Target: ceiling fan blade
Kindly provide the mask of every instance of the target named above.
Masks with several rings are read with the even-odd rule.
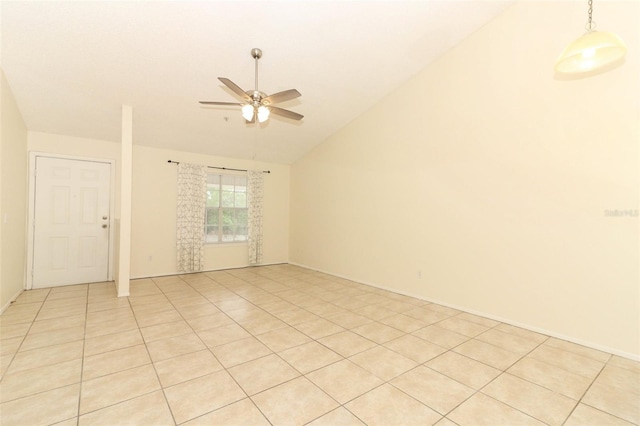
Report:
[[[295,112],[276,107],[270,106],[269,109],[271,113],[296,120],[301,120],[304,116]]]
[[[283,91],[266,97],[262,99],[261,103],[266,106],[273,104],[287,101],[302,96],[296,89],[291,89],[289,90]]]
[[[199,101],[200,104],[205,105],[212,105],[231,106],[239,106],[243,104],[239,103],[223,102],[203,101]]]
[[[252,101],[251,97],[245,93],[242,89],[230,80],[226,78],[221,77],[217,78],[230,89],[245,101],[250,102]]]

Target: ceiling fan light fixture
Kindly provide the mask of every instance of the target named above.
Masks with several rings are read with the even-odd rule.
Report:
[[[592,19],[592,6],[593,0],[588,0],[588,20],[586,26],[587,32],[570,44],[562,53],[556,62],[555,71],[561,74],[573,75],[595,71],[617,62],[623,59],[627,49],[625,44],[620,37],[612,33],[595,31],[595,24]]]
[[[251,91],[245,91],[237,85],[227,78],[221,77],[217,78],[221,82],[237,96],[242,99],[243,103],[218,102],[214,101],[200,101],[200,105],[240,106],[243,118],[249,123],[253,123],[256,119],[261,123],[269,119],[271,113],[290,119],[297,120],[302,120],[304,116],[295,112],[273,106],[272,105],[280,102],[284,102],[298,98],[302,95],[295,89],[291,89],[268,95],[258,90],[258,61],[262,55],[262,51],[257,48],[251,49],[251,54],[255,61],[255,88]]]
[[[269,118],[270,112],[268,108],[264,106],[260,106],[257,111],[258,121],[261,123],[265,121]]]
[[[247,104],[243,106],[242,107],[242,115],[244,119],[248,121],[252,121],[254,116],[254,108],[251,104]]]

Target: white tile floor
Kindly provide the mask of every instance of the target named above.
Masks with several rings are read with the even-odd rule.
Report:
[[[466,313],[287,264],[132,281],[130,298],[117,298],[113,282],[26,291],[0,318],[1,331],[0,374],[0,420],[3,425],[121,425],[270,425],[499,425],[627,425],[640,423],[640,363]]]

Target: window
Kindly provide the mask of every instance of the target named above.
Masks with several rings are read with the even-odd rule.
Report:
[[[247,176],[213,174],[207,174],[207,190],[205,234],[205,243],[216,243],[243,242],[247,241]]]

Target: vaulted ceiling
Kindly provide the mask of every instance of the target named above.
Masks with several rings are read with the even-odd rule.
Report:
[[[118,142],[120,138],[122,103],[134,107],[134,144],[288,164],[297,159],[379,101],[390,92],[503,11],[513,1],[428,1],[175,1],[171,2],[61,1],[29,2],[0,1],[2,41],[1,65],[29,130]],[[268,94],[294,88],[302,94],[300,98],[277,105],[305,115],[301,122],[275,116],[263,124],[246,124],[238,107],[202,107],[198,100],[238,102],[238,98],[216,78],[226,76],[245,90],[254,90],[254,61],[249,51],[256,46],[264,52],[259,64],[259,89]]]

